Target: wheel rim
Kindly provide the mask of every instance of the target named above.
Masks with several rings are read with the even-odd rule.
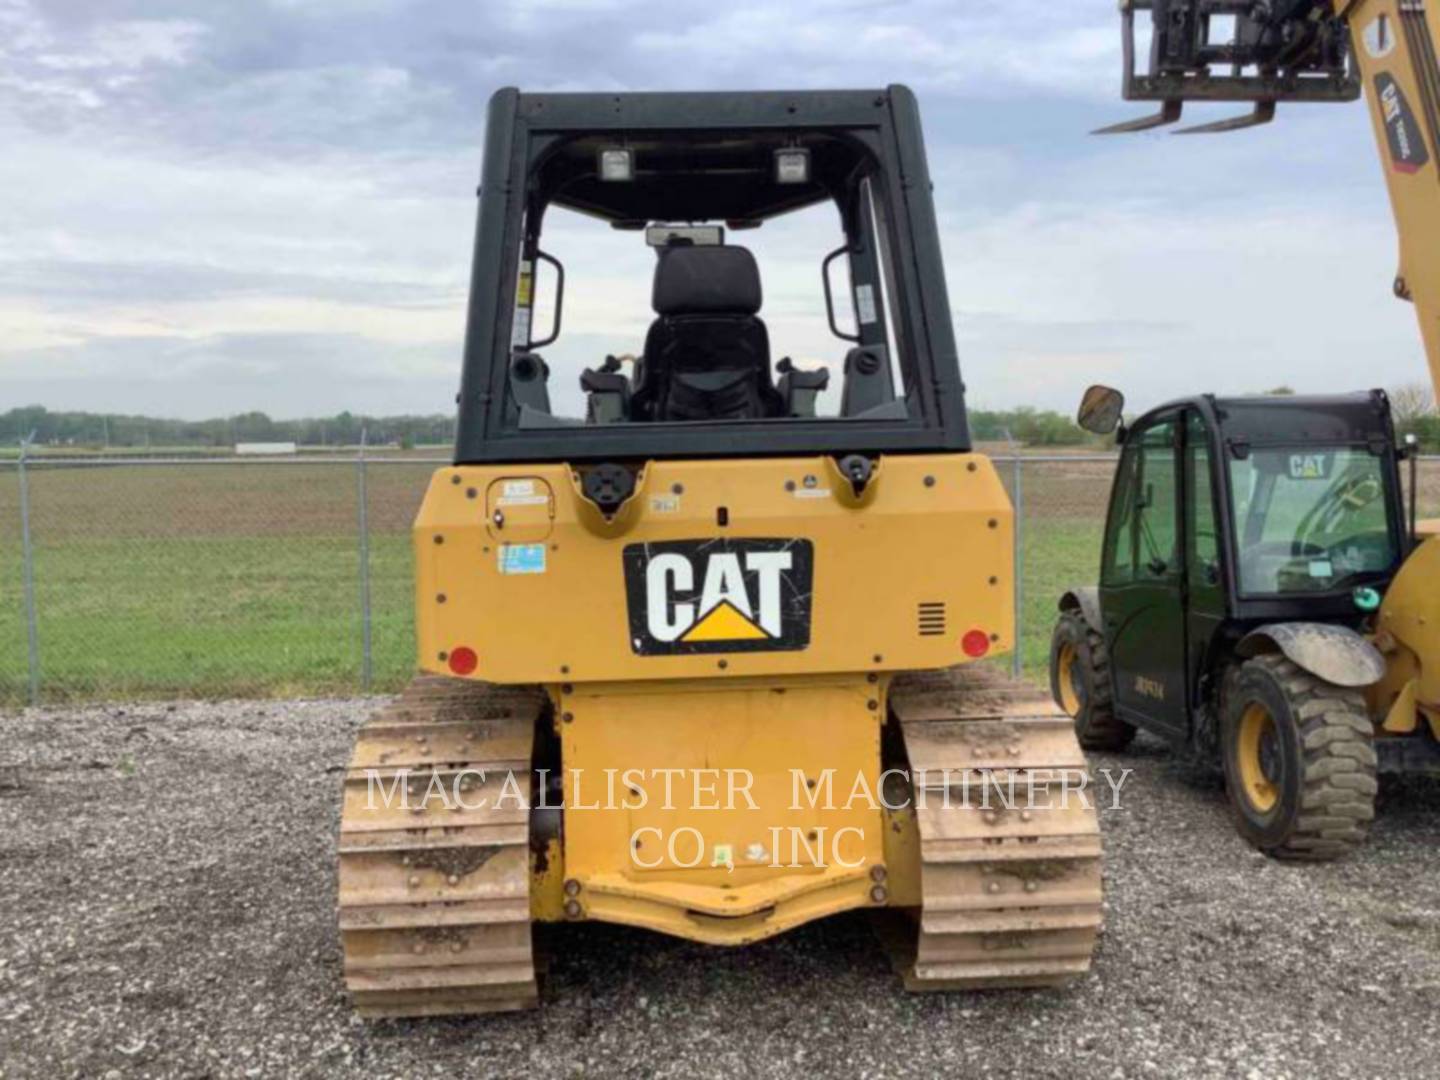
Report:
[[[1265,813],[1273,809],[1278,802],[1282,767],[1277,729],[1273,715],[1262,703],[1252,702],[1245,708],[1240,721],[1236,751],[1239,779],[1245,798],[1255,810]]]
[[[1077,717],[1083,708],[1085,700],[1085,688],[1080,675],[1080,667],[1077,650],[1072,643],[1067,642],[1061,646],[1057,662],[1057,681],[1061,706],[1070,717]]]

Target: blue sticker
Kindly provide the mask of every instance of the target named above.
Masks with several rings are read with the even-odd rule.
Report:
[[[542,574],[546,572],[546,546],[542,544],[502,544],[498,550],[498,562],[500,574]]]

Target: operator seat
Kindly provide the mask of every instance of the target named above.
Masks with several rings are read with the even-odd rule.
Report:
[[[653,283],[652,304],[657,316],[648,333],[631,400],[631,418],[644,421],[739,420],[785,416],[785,405],[772,380],[767,329],[756,316],[763,302],[759,273],[753,254],[745,248],[720,246],[670,246],[660,250]]]

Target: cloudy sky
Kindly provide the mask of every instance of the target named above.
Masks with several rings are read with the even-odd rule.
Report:
[[[1091,380],[1122,385],[1138,407],[1181,392],[1253,392],[1281,383],[1315,391],[1417,382],[1425,370],[1411,311],[1391,298],[1395,237],[1363,107],[1294,107],[1269,129],[1212,138],[1089,138],[1088,129],[1145,111],[1118,101],[1119,35],[1114,0],[813,0],[809,3],[610,0],[0,0],[0,410],[20,404],[200,417],[258,408],[283,417],[339,411],[448,412],[456,388],[485,101],[502,84],[533,90],[754,89],[910,85],[920,94],[940,210],[951,300],[972,405],[1069,408]],[[643,252],[613,254],[617,235],[564,226],[555,239],[575,273],[567,297],[567,348],[634,351],[648,319],[646,281],[616,283],[611,258],[644,274]],[[778,254],[762,261],[776,350],[838,362],[839,343],[815,337],[799,316],[819,293],[805,228],[776,228],[766,241]]]

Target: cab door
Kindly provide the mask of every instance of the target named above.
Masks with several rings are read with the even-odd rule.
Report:
[[[1183,596],[1184,568],[1180,540],[1180,415],[1176,413],[1145,421],[1127,437],[1108,519],[1101,579],[1101,601],[1116,703],[1121,716],[1129,722],[1177,740],[1187,736],[1185,629]]]
[[[1216,501],[1215,456],[1212,452],[1211,435],[1199,413],[1192,409],[1186,412],[1184,458],[1184,541],[1186,568],[1185,605],[1186,609],[1187,691],[1192,707],[1204,700],[1208,687],[1202,683],[1210,674],[1209,660],[1212,640],[1228,618],[1224,547],[1220,542],[1220,519]]]

